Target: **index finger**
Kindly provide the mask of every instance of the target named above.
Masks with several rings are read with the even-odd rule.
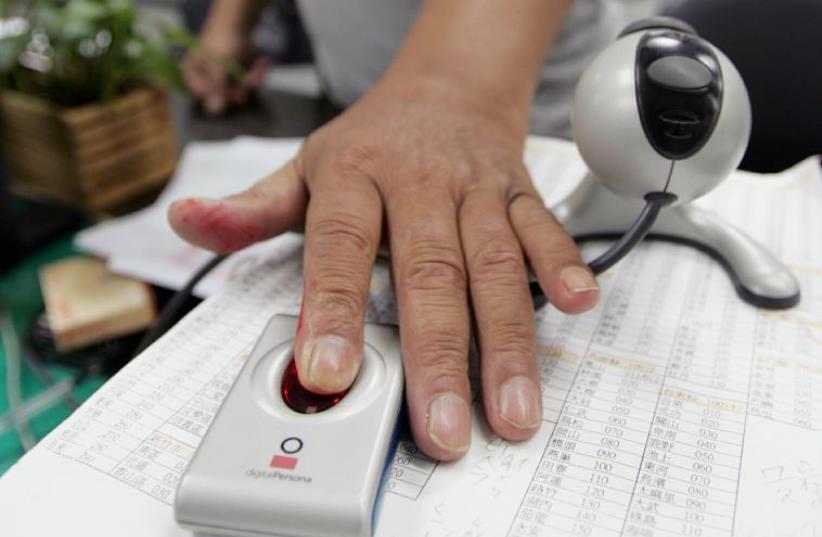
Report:
[[[335,393],[347,389],[355,379],[361,362],[363,349],[363,324],[372,270],[380,238],[382,213],[382,204],[376,187],[366,178],[329,169],[320,172],[310,185],[310,197],[306,219],[304,265],[304,289],[303,308],[297,338],[296,362],[301,383],[309,390],[320,393]]]

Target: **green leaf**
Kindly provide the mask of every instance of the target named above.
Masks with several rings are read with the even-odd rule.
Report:
[[[27,14],[32,30],[18,40],[0,38],[0,85],[29,93],[68,106],[83,104],[115,97],[142,85],[157,83],[174,88],[184,88],[178,61],[172,53],[172,47],[198,47],[196,37],[179,28],[164,28],[159,34],[146,32],[137,22],[137,11],[133,2],[126,0],[17,0],[14,4]],[[46,72],[32,70],[18,62],[19,55],[27,46],[47,54],[52,67]],[[234,62],[224,60],[229,70],[237,76],[242,76],[242,69]]]
[[[70,0],[64,9],[64,14],[68,22],[77,21],[92,21],[99,20],[111,15],[111,8],[104,2],[99,2],[91,0]]]
[[[69,41],[79,41],[95,33],[95,26],[88,21],[79,19],[67,19],[63,25],[62,30],[59,35],[59,39]]]

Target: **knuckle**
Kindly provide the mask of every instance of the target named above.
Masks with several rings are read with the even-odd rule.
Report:
[[[465,185],[469,189],[478,183],[478,179],[476,171],[476,164],[466,160],[457,160],[455,161],[450,161],[443,172],[449,176],[454,181],[458,184]]]
[[[347,144],[337,149],[334,154],[334,165],[339,174],[344,177],[351,176],[361,176],[374,177],[373,171],[377,161],[379,150],[376,145],[365,143],[356,143],[354,144]]]
[[[552,212],[546,207],[538,194],[528,191],[518,190],[511,194],[508,201],[509,207],[509,212],[518,216],[521,223],[520,228],[525,229],[538,227],[542,229],[559,225]]]
[[[493,355],[495,360],[502,361],[520,362],[524,360],[535,360],[535,350],[532,333],[528,325],[522,322],[499,320],[487,327],[488,332],[486,338],[488,349]]]
[[[353,326],[362,316],[364,308],[364,300],[362,294],[356,286],[341,279],[335,281],[328,281],[329,285],[317,289],[308,300],[308,304],[311,310],[312,316],[322,318],[327,329],[339,328],[341,329]]]
[[[411,291],[428,290],[442,290],[449,289],[462,292],[466,289],[467,278],[461,253],[451,245],[439,240],[419,240],[409,245],[408,257],[402,264],[400,271],[402,285]]]
[[[542,252],[550,253],[552,258],[559,256],[572,258],[577,256],[577,248],[575,242],[550,210],[543,206],[540,201],[539,207],[534,203],[525,210],[514,213],[513,221],[518,235],[525,240],[539,238]],[[523,201],[522,206],[526,205]]]
[[[472,274],[472,278],[483,280],[491,278],[502,278],[509,279],[514,275],[518,276],[524,272],[526,268],[523,256],[519,248],[512,244],[506,244],[499,241],[487,241],[473,254],[468,263]]]
[[[450,332],[440,331],[426,336],[419,348],[419,364],[422,368],[424,377],[431,379],[451,378],[456,379],[466,379],[468,372],[468,365],[467,354],[468,342],[466,337]]]
[[[556,233],[556,228],[548,221],[535,215],[523,218],[517,228],[520,234],[529,235],[535,235],[545,237],[550,237],[552,233]]]
[[[364,218],[352,213],[336,212],[324,216],[312,224],[310,229],[311,237],[311,246],[320,257],[331,257],[332,251],[338,254],[348,252],[343,256],[361,258],[365,256],[370,256],[376,246],[378,239]]]

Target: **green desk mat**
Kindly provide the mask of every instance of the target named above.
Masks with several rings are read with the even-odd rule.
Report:
[[[23,337],[29,323],[42,308],[42,298],[39,286],[38,273],[41,266],[77,253],[72,246],[72,236],[66,236],[31,255],[12,270],[0,278],[0,301],[11,315],[19,336]],[[30,429],[38,440],[42,438],[71,414],[71,408],[60,400],[36,416],[29,423]],[[24,454],[16,429],[10,429],[0,434],[0,476]],[[44,389],[44,385],[24,362],[21,366],[22,393],[26,400]],[[81,401],[87,398],[105,382],[106,378],[97,376],[86,379],[74,390],[75,397]],[[6,390],[6,370],[4,349],[0,345],[0,415],[5,415],[9,408]],[[73,370],[57,365],[48,365],[49,372],[57,379],[72,375]]]

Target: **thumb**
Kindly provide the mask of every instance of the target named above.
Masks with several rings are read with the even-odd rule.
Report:
[[[294,159],[279,170],[261,180],[247,190],[223,199],[191,198],[176,201],[169,207],[168,216],[170,225],[179,236],[194,245],[221,253],[233,252],[259,241],[274,237],[299,225],[304,221],[308,195],[300,172],[298,159]]]

